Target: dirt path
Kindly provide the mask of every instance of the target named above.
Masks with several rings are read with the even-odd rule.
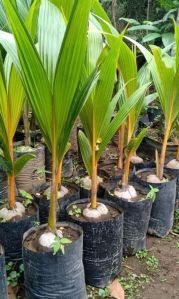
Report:
[[[123,271],[118,278],[125,290],[126,295],[125,299],[179,299],[179,236],[170,235],[164,239],[161,239],[149,236],[147,238],[147,250],[140,252],[134,257],[129,257],[124,259]],[[88,288],[88,299],[112,298],[107,289],[100,291],[94,288]],[[176,216],[177,216],[173,230],[175,233],[179,234],[179,210]]]

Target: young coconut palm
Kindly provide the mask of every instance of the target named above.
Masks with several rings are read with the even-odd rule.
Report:
[[[152,50],[152,54],[145,48],[134,40],[126,38],[138,47],[145,57],[148,63],[151,73],[156,90],[158,94],[161,105],[165,119],[165,130],[161,153],[158,161],[156,169],[157,171],[156,176],[151,174],[148,178],[148,182],[152,183],[160,183],[163,179],[164,168],[167,144],[172,128],[174,125],[179,112],[179,91],[178,87],[179,81],[179,27],[176,23],[174,24],[175,28],[176,52],[176,57],[172,57],[166,53],[165,49],[163,50],[155,46],[151,46]]]
[[[167,163],[166,167],[172,169],[179,169],[179,116],[177,116],[176,121],[172,130],[172,132],[171,132],[174,137],[175,143],[177,146],[176,158],[174,159],[173,159]]]
[[[119,57],[118,65],[119,71],[122,77],[121,81],[125,87],[125,91],[123,97],[123,101],[127,101],[130,96],[141,86],[146,83],[150,81],[150,74],[145,64],[138,72],[137,69],[137,62],[135,53],[123,42],[121,49],[121,54]],[[119,139],[120,141],[118,147],[119,148],[118,167],[119,168],[123,169],[123,155],[124,143],[125,127],[127,127],[127,142],[129,143],[134,136],[137,128],[137,125],[141,112],[145,105],[145,95],[144,93],[136,105],[130,112],[127,119],[127,125],[123,124],[119,130]],[[136,156],[135,151],[133,156],[131,158],[132,162],[138,164],[136,163],[141,163],[144,161],[140,157]],[[127,55],[128,59],[127,61],[123,58]]]
[[[16,12],[16,11],[10,0],[4,0],[4,4],[11,28],[15,38],[23,82],[30,102],[43,134],[46,143],[52,155],[52,178],[50,208],[48,226],[51,231],[56,232],[56,211],[58,187],[61,180],[61,167],[63,158],[67,150],[70,133],[77,117],[84,103],[87,96],[91,91],[95,82],[96,72],[93,72],[81,89],[79,83],[83,70],[83,66],[86,50],[87,33],[89,13],[91,8],[92,1],[80,0],[75,1],[69,21],[66,28],[64,17],[61,12],[52,4],[47,0],[42,0],[41,13],[45,22],[47,27],[43,28],[39,28],[38,44],[39,54],[32,40],[27,31],[25,26]],[[44,243],[41,245],[49,247],[49,240],[46,240],[48,244]],[[13,58],[14,53],[11,52]]]
[[[0,210],[0,218],[8,220],[15,216],[16,214],[22,216],[21,214],[26,210],[20,202],[16,203],[15,196],[15,177],[21,170],[24,166],[30,159],[34,158],[34,156],[29,154],[25,155],[18,159],[14,160],[13,138],[17,128],[21,114],[25,95],[23,87],[20,80],[19,76],[10,59],[7,54],[4,64],[0,57],[0,142],[2,150],[0,153],[0,163],[3,169],[6,171],[8,180],[8,206]]]
[[[85,134],[81,130],[79,133],[79,142],[82,155],[88,174],[91,179],[91,205],[83,211],[84,216],[90,218],[99,218],[104,213],[105,215],[108,211],[104,205],[97,202],[97,169],[98,161],[110,140],[119,127],[124,121],[130,111],[145,92],[149,84],[143,86],[134,92],[127,102],[122,105],[119,111],[115,116],[114,111],[120,96],[121,90],[116,94],[112,100],[111,100],[116,77],[117,63],[119,58],[123,35],[122,33],[118,38],[114,39],[111,49],[106,48],[102,50],[103,46],[103,42],[101,34],[93,25],[91,25],[88,37],[88,48],[86,62],[86,70],[88,75],[93,71],[96,65],[101,63],[104,59],[104,63],[100,67],[100,74],[99,79],[94,91],[88,99],[80,114],[80,117],[84,128]]]
[[[172,129],[177,117],[179,113],[179,87],[178,89],[179,83],[179,26],[175,25],[176,50],[176,57],[173,58],[167,54],[163,54],[160,48],[156,47],[152,47],[152,50],[154,58],[152,63],[151,68],[152,75],[156,90],[157,90],[165,119],[165,130],[161,154],[160,156],[157,175],[160,181],[163,179],[165,160],[167,145],[168,140]]]

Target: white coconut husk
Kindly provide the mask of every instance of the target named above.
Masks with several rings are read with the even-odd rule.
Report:
[[[1,209],[0,212],[0,218],[5,219],[7,221],[8,221],[15,217],[22,217],[25,213],[25,208],[23,204],[19,202],[16,202],[15,207],[15,208],[11,210],[12,209],[7,209],[6,207]]]
[[[147,176],[147,182],[150,183],[161,183],[161,181],[158,177],[158,176],[154,174],[151,174]]]
[[[97,203],[97,208],[95,209],[91,208],[91,204],[88,205],[83,211],[83,216],[87,218],[92,218],[97,219],[103,216],[108,214],[108,208],[102,203]]]
[[[118,197],[119,198],[125,199],[130,202],[132,202],[134,198],[138,197],[137,196],[137,193],[135,189],[132,185],[128,185],[125,189],[125,190],[121,188],[116,188],[114,192],[114,195]]]
[[[174,160],[169,161],[166,166],[167,168],[174,169],[179,169],[179,161],[175,160],[177,159],[172,159]]]

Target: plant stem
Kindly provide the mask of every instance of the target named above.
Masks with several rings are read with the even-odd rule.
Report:
[[[116,0],[112,0],[112,17],[114,26],[117,30],[116,16],[116,12],[117,4]]]
[[[130,142],[133,134],[132,127],[132,123],[131,118],[129,113],[128,120],[128,138],[127,136],[128,144]]]
[[[8,199],[9,205],[11,209],[14,209],[15,205],[15,183],[14,166],[14,159],[13,146],[13,142],[14,141],[10,140],[9,145],[9,151],[11,159],[12,165],[12,171],[11,175],[8,175]]]
[[[125,124],[124,124],[119,128],[118,135],[118,168],[122,170],[123,168],[123,156],[124,142],[125,128]]]
[[[28,116],[29,118],[29,105],[27,100],[25,100],[23,112],[23,118],[24,126],[25,142],[25,146],[29,146],[31,145],[30,132],[30,124]]]
[[[126,187],[128,184],[129,176],[130,168],[130,164],[131,154],[128,154],[126,157],[126,159],[124,169],[124,173],[122,179],[122,187],[126,188]]]
[[[155,152],[155,156],[156,170],[156,174],[158,178],[159,176],[160,162],[159,159],[158,151],[156,148]]]
[[[56,140],[56,128],[54,124],[53,123],[53,128],[52,135],[53,133],[52,146],[52,175],[51,190],[50,209],[48,223],[48,228],[55,233],[56,231],[56,220],[57,202],[57,197],[58,183],[60,179],[58,176],[59,176],[58,170],[57,159]]]
[[[162,180],[163,178],[164,169],[165,159],[167,147],[167,143],[169,138],[171,126],[171,123],[170,118],[169,120],[166,127],[165,134],[162,146],[162,150],[160,159],[159,172],[159,179]]]
[[[52,174],[51,191],[50,208],[48,223],[48,226],[51,231],[55,232],[56,228],[56,217],[57,199],[57,195],[58,183],[56,171],[56,161],[52,155],[53,162],[52,163]]]
[[[58,182],[58,188],[57,193],[58,191],[59,190],[61,189],[62,177],[62,162],[64,161],[60,161],[59,163],[58,170],[57,178]]]
[[[179,139],[178,141],[177,150],[176,161],[178,161],[179,163]]]
[[[96,152],[96,142],[95,125],[95,117],[93,112],[93,129],[92,146],[92,170],[91,187],[91,208],[96,209],[97,207],[97,169]]]

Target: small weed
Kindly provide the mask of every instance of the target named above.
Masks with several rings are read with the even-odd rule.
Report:
[[[64,255],[65,253],[65,245],[72,243],[72,241],[67,238],[63,238],[63,237],[61,238],[57,236],[56,236],[54,241],[52,245],[51,244],[51,248],[53,248],[53,252],[54,250],[53,255],[54,255],[59,251],[61,250]]]
[[[5,223],[8,222],[8,219],[4,217],[1,217],[0,220],[1,223]]]
[[[126,298],[131,299],[135,299],[136,294],[137,294],[139,289],[144,287],[144,285],[150,281],[149,277],[147,275],[143,274],[137,275],[132,273],[128,273],[126,277],[121,277],[119,280],[125,292],[126,296]]]
[[[16,263],[10,262],[6,265],[7,279],[7,285],[10,285],[12,287],[16,287],[18,284],[22,274],[23,274],[24,270],[24,268],[23,264],[20,265],[18,269],[17,268]]]
[[[149,184],[150,190],[147,195],[146,198],[152,200],[154,202],[156,198],[156,196],[159,191],[159,189],[154,187],[150,185]]]
[[[145,259],[148,255],[148,251],[146,250],[140,250],[142,251],[138,251],[136,254],[136,258],[140,260],[141,260]]]
[[[81,209],[79,208],[75,205],[74,204],[70,210],[69,210],[68,214],[71,216],[76,216],[78,218],[81,214]]]
[[[174,232],[177,234],[179,234],[179,210],[176,210],[175,213],[175,218],[174,222],[173,231]]]
[[[102,298],[111,298],[109,289],[107,288],[103,288],[105,289],[99,289],[99,297]]]
[[[34,221],[34,227],[37,228],[40,226],[40,222],[38,221]]]
[[[38,177],[38,179],[44,178],[43,177],[45,173],[51,174],[51,171],[47,171],[45,168],[45,166],[41,166],[43,167],[39,167],[34,170],[34,174],[35,172]]]
[[[154,270],[154,271],[158,270],[158,266],[159,264],[158,259],[154,256],[152,256],[148,258],[146,262],[147,266],[148,266],[148,270]]]
[[[175,211],[175,220],[179,220],[179,209]]]
[[[24,206],[27,207],[32,204],[33,199],[32,195],[25,191],[26,190],[19,189],[19,191],[20,195],[24,198],[23,203]]]
[[[155,256],[151,255],[150,254],[147,250],[142,250],[136,253],[136,258],[141,261],[144,261],[145,262],[147,266],[147,270],[150,271],[155,271],[159,270],[158,268],[159,264],[158,260]]]
[[[176,247],[177,248],[179,248],[179,242],[177,242]]]
[[[169,182],[169,179],[167,178],[163,178],[162,183]]]

